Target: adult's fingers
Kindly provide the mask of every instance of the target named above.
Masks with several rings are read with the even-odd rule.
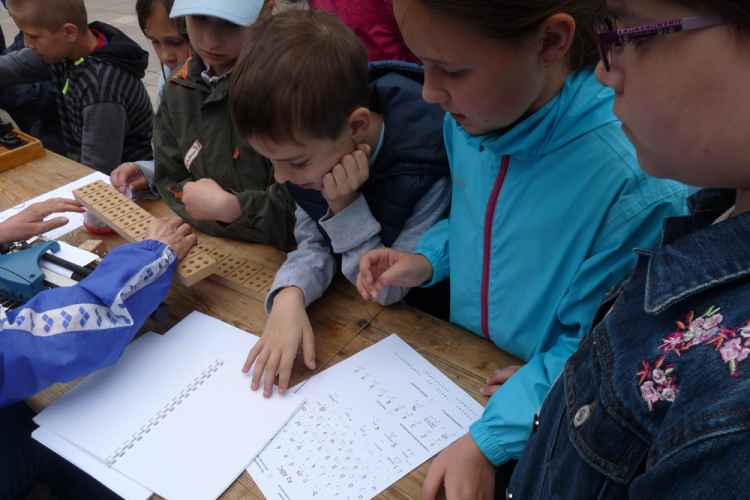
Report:
[[[168,219],[168,223],[172,228],[176,230],[178,228],[184,223],[183,219],[179,217],[174,217],[170,219]]]
[[[70,221],[65,217],[58,217],[49,220],[41,222],[36,224],[35,234],[42,234],[65,225]]]

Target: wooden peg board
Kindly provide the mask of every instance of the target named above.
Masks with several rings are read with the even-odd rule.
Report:
[[[100,180],[72,191],[75,199],[96,216],[130,242],[139,242],[144,239],[147,226],[155,218],[108,184]],[[179,263],[174,277],[185,286],[190,286],[214,273],[220,269],[216,260],[208,254],[214,249],[205,245],[199,244],[190,250],[189,254]]]
[[[276,271],[260,264],[220,250],[216,250],[211,254],[219,263],[220,270],[211,276],[210,279],[247,296],[264,301],[272,286]]]

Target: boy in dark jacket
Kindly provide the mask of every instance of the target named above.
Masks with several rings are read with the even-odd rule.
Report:
[[[175,0],[170,17],[185,16],[192,51],[187,61],[173,73],[164,89],[160,106],[155,119],[154,138],[155,171],[154,183],[162,199],[179,215],[197,229],[211,235],[260,242],[285,250],[293,247],[294,203],[286,188],[274,182],[273,167],[269,161],[240,139],[233,127],[229,110],[229,84],[233,76],[233,67],[241,50],[246,26],[253,24],[259,16],[269,14],[272,3],[263,0]]]
[[[142,81],[148,61],[148,54],[122,32],[107,24],[96,22],[87,25],[87,14],[83,0],[8,0],[7,5],[10,14],[24,35],[26,49],[0,57],[0,80],[5,84],[32,83],[51,80],[60,92],[56,97],[65,145],[69,158],[108,174],[122,162],[152,159],[152,153],[150,144],[153,115],[150,99]]]
[[[250,353],[244,368],[246,372],[258,357],[251,388],[256,389],[265,369],[265,395],[269,397],[276,371],[280,366],[279,393],[285,392],[296,350],[302,341],[306,366],[315,369],[314,338],[305,308],[324,293],[340,264],[343,274],[354,284],[359,270],[359,257],[369,250],[384,246],[412,251],[421,235],[444,215],[450,199],[449,167],[442,136],[444,113],[439,106],[425,103],[421,97],[423,74],[419,66],[402,62],[377,63],[369,67],[369,82],[366,50],[351,30],[333,15],[322,11],[291,10],[276,15],[250,29],[233,77],[229,103],[237,132],[274,164],[276,181],[286,183],[297,204],[295,234],[298,246],[278,272],[265,306],[270,315],[260,342]],[[390,287],[381,293],[379,301],[386,305],[401,300],[410,289],[403,287]]]

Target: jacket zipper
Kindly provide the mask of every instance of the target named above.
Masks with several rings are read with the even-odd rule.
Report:
[[[489,307],[489,286],[492,242],[492,228],[499,195],[502,189],[510,161],[510,155],[504,155],[501,163],[500,170],[493,188],[487,208],[485,216],[484,231],[484,247],[481,292],[481,326],[484,336],[491,341],[488,321],[489,313],[488,309]]]

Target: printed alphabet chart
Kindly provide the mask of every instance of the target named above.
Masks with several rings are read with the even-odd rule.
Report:
[[[316,499],[365,500],[372,498],[468,432],[469,426],[481,416],[483,407],[394,334],[389,337],[313,377],[296,392],[307,400],[300,410],[264,449],[247,469],[266,498],[290,500]]]

